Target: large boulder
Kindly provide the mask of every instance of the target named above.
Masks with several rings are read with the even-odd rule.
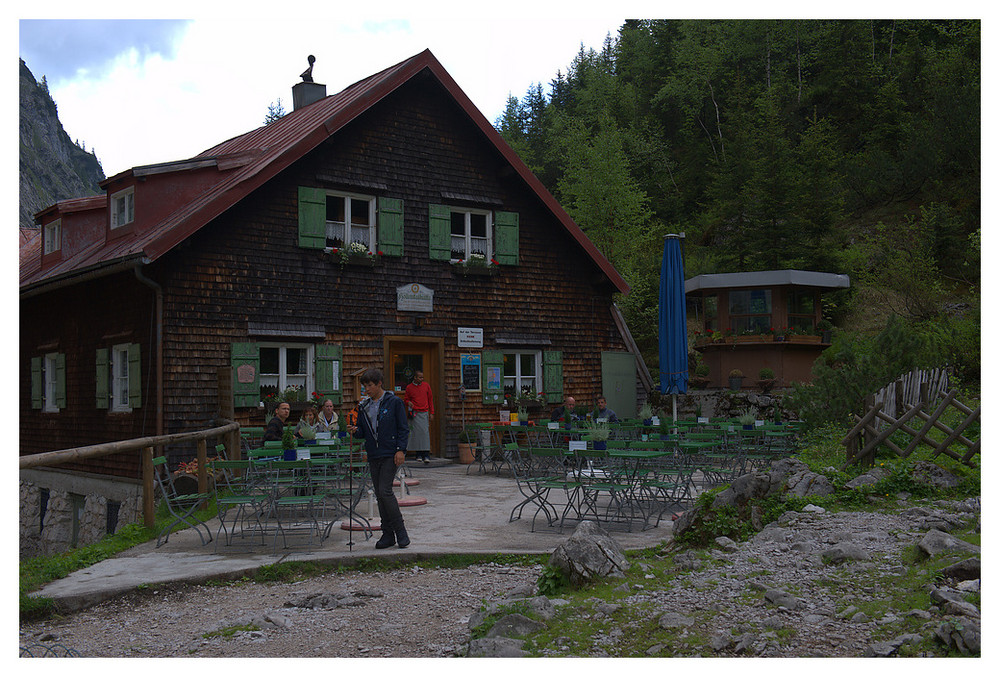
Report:
[[[981,579],[981,563],[979,558],[969,558],[948,566],[941,570],[942,575],[960,581]]]
[[[582,521],[569,538],[555,549],[548,563],[566,574],[573,586],[581,587],[603,578],[614,577],[623,577],[629,563],[620,545],[603,529],[597,523],[590,521]]]
[[[935,464],[927,461],[916,462],[911,472],[911,477],[916,481],[937,488],[952,488],[958,485],[960,481],[954,474]]]
[[[933,556],[947,552],[966,552],[979,553],[981,548],[936,529],[931,529],[917,544],[919,549],[929,556]]]

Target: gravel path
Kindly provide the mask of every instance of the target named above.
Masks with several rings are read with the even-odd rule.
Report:
[[[60,619],[21,626],[21,644],[43,641],[57,642],[86,656],[109,657],[157,656],[254,657],[439,657],[452,655],[468,638],[467,618],[487,600],[501,599],[510,589],[536,581],[541,567],[514,567],[485,564],[461,569],[425,569],[415,566],[391,572],[329,574],[294,583],[270,584],[246,583],[220,586],[187,586],[174,590],[140,591]],[[226,628],[250,625],[261,629],[219,634]],[[285,606],[286,602],[301,603],[311,600],[318,608]]]

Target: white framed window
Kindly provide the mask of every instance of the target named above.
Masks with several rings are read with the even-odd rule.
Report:
[[[307,400],[314,389],[315,375],[314,371],[315,357],[314,345],[307,344],[282,344],[262,343],[259,347],[259,378],[262,402],[268,394],[283,392],[293,387],[299,390],[301,395],[300,400]]]
[[[482,256],[487,263],[492,259],[492,213],[488,211],[456,208],[452,206],[450,215],[451,223],[451,239],[450,244],[452,261],[467,260],[474,256]]]
[[[376,249],[376,199],[371,196],[347,193],[328,193],[326,197],[326,248],[341,249],[356,243],[364,245],[369,253],[375,253]]]
[[[132,411],[129,401],[129,343],[113,345],[110,352],[110,401],[109,412],[128,412]]]
[[[536,393],[543,391],[543,381],[542,356],[540,351],[517,351],[515,352],[504,352],[503,359],[504,392],[506,397],[519,396],[523,393],[532,391]]]
[[[43,253],[48,254],[61,250],[61,220],[56,220],[43,226]]]
[[[130,187],[111,195],[111,216],[110,227],[113,229],[124,226],[134,221],[134,188]]]
[[[59,408],[57,402],[58,380],[58,353],[49,353],[44,355],[41,361],[42,373],[42,412],[58,412]]]

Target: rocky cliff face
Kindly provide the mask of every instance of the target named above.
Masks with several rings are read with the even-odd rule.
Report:
[[[32,215],[60,200],[100,193],[99,182],[105,178],[100,162],[93,153],[84,151],[72,141],[63,129],[59,121],[55,104],[44,87],[37,82],[23,60],[21,60],[19,82],[20,116],[19,124],[20,206],[20,227],[34,227]]]

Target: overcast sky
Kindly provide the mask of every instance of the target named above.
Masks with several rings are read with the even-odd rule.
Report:
[[[94,150],[108,177],[134,166],[188,158],[224,140],[261,126],[269,105],[278,102],[291,111],[291,89],[307,66],[307,55],[316,55],[313,77],[332,94],[363,78],[429,48],[491,123],[502,112],[509,94],[520,98],[534,82],[548,83],[560,69],[564,72],[581,47],[600,49],[607,35],[615,36],[625,17],[565,16],[558,19],[541,12],[531,18],[412,16],[408,18],[322,18],[154,20],[19,20],[19,53],[38,82],[45,77],[63,126],[71,138]]]

